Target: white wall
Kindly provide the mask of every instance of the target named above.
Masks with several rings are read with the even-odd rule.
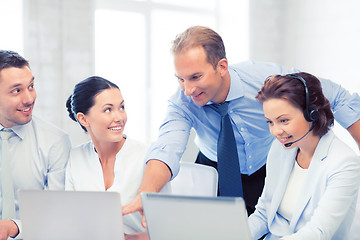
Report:
[[[218,11],[223,17],[216,23],[217,29],[222,36],[227,47],[227,54],[231,63],[247,59],[243,56],[250,55],[251,59],[262,61],[271,61],[280,63],[290,67],[294,66],[319,76],[328,78],[341,84],[352,92],[360,92],[360,82],[357,78],[357,67],[360,61],[358,56],[360,52],[360,16],[356,13],[360,6],[359,0],[304,0],[300,1],[290,0],[259,0],[239,1],[235,4],[228,0],[219,1]],[[71,134],[75,146],[88,138],[77,124],[69,119],[65,108],[65,101],[76,83],[94,73],[94,16],[95,0],[51,0],[23,0],[24,25],[24,56],[29,59],[36,78],[36,87],[39,95],[35,111],[39,115],[59,126]],[[339,129],[340,134],[346,141],[356,149],[357,147],[347,133]],[[8,37],[6,31],[0,33],[1,38]],[[4,26],[10,27],[14,22],[7,22]],[[248,3],[250,11],[248,15],[243,10],[248,8]],[[15,11],[12,9],[1,9],[6,12]],[[166,54],[168,54],[168,46],[164,46]],[[22,48],[14,50],[22,52]],[[9,48],[4,45],[0,48]],[[10,2],[14,0],[1,0]]]
[[[356,0],[346,0],[342,1],[332,0],[304,0],[300,1],[288,0],[250,0],[250,58],[261,61],[270,61],[277,62],[289,67],[296,67],[318,76],[330,79],[340,84],[353,93],[360,93],[360,85],[358,69],[360,62],[359,53],[360,55],[360,15],[357,13],[360,8],[360,2]],[[354,150],[358,151],[356,144],[348,133],[337,125],[334,131],[347,142]]]
[[[177,33],[181,32],[191,25],[208,25],[222,34],[228,51],[228,56],[232,63],[247,59],[248,51],[247,13],[248,5],[246,0],[227,0],[223,1],[213,0],[212,4],[218,4],[216,8],[208,6],[205,10],[201,7],[193,12],[188,13],[189,8],[178,8],[171,5],[172,1],[160,6],[166,10],[173,9],[176,14],[166,21],[159,19],[158,25],[150,27],[157,37],[156,30],[161,28],[171,38],[160,37],[152,39],[147,35],[149,30],[145,30],[139,38],[148,45],[152,42],[159,46],[150,58],[150,49],[144,52],[132,54],[125,54],[116,50],[117,45],[121,45],[120,41],[115,41],[115,47],[107,50],[101,49],[95,49],[96,18],[95,9],[98,7],[102,9],[121,10],[121,15],[125,16],[135,11],[146,12],[145,16],[154,15],[152,5],[145,2],[113,0],[80,0],[76,1],[68,0],[24,0],[24,55],[29,61],[36,79],[36,86],[38,97],[35,110],[36,114],[62,128],[69,133],[74,146],[89,139],[79,126],[69,118],[65,106],[65,101],[72,91],[75,84],[91,75],[99,74],[117,83],[122,90],[127,103],[129,121],[125,132],[133,138],[143,141],[154,141],[157,136],[157,130],[164,117],[168,98],[176,88],[177,84],[173,69],[172,57],[170,52],[171,42]],[[103,30],[109,30],[109,35],[99,32],[100,36],[108,40],[116,39],[111,33],[123,40],[126,36],[131,42],[122,46],[129,48],[141,49],[135,41],[137,38],[136,31],[141,31],[133,21],[122,21],[118,22],[110,21]],[[110,66],[112,62],[108,55],[102,62],[108,68],[104,71],[96,71],[99,58],[95,51],[115,56],[114,66]],[[197,11],[204,12],[205,17],[196,16]],[[140,63],[145,60],[151,63],[150,67]],[[139,92],[140,86],[147,89]],[[129,79],[133,79],[133,85],[129,84]],[[168,87],[170,81],[174,88]],[[156,24],[156,19],[149,18]],[[131,75],[126,78],[125,73]],[[150,97],[144,101],[145,96]],[[108,46],[112,41],[107,41]],[[130,55],[133,59],[129,62]],[[197,148],[192,151],[197,153]],[[154,4],[156,8],[160,4]],[[160,26],[166,26],[165,30]],[[130,69],[135,71],[123,71]],[[155,107],[148,103],[154,103]],[[152,79],[156,81],[147,82]]]
[[[74,146],[84,141],[88,138],[78,124],[70,119],[66,110],[65,104],[67,99],[76,83],[94,73],[94,58],[93,37],[94,33],[93,20],[94,4],[92,0],[54,0],[50,1],[44,0],[24,0],[24,56],[29,59],[32,70],[35,77],[35,84],[38,96],[34,112],[37,115],[53,123],[63,129],[70,134]]]

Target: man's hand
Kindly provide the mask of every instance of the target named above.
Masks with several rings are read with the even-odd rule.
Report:
[[[14,237],[19,234],[19,230],[15,222],[11,220],[0,220],[0,240],[6,240],[10,237]]]
[[[149,240],[149,237],[147,232],[139,232],[141,233],[125,234],[125,240]]]
[[[138,193],[136,197],[131,201],[129,203],[122,207],[122,211],[123,215],[126,215],[135,212],[139,211],[143,217],[141,223],[144,228],[148,227],[146,225],[146,223],[145,218],[143,214],[142,201],[141,203],[140,193]]]
[[[122,207],[122,211],[123,215],[133,213],[139,211],[143,215],[143,209],[141,200],[140,195],[141,192],[159,192],[166,184],[171,178],[172,173],[169,168],[164,162],[154,159],[153,160],[149,160],[147,164],[145,169],[144,174],[141,185],[135,198],[127,204]],[[145,218],[143,216],[142,222],[143,227],[146,228]]]
[[[149,160],[147,164],[145,169],[144,174],[141,185],[139,189],[135,198],[126,205],[122,207],[123,215],[124,215],[139,211],[142,212],[142,205],[140,195],[141,192],[159,192],[166,184],[171,178],[171,172],[167,165],[161,161],[153,159],[155,160]]]
[[[132,200],[127,204],[122,207],[122,214],[125,215],[139,211],[141,214],[143,209],[142,206],[142,204],[140,196],[140,194],[139,192],[133,200]]]

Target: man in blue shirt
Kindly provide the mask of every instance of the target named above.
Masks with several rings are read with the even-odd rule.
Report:
[[[179,161],[185,149],[191,128],[194,128],[197,134],[195,141],[200,150],[196,162],[216,167],[217,157],[217,144],[220,128],[220,115],[207,105],[218,104],[229,101],[228,113],[230,117],[236,141],[245,202],[249,214],[253,211],[263,187],[265,175],[265,165],[268,151],[273,140],[263,114],[262,104],[254,98],[267,77],[271,75],[299,72],[295,69],[289,69],[273,63],[246,62],[228,67],[224,46],[221,37],[211,29],[204,27],[196,26],[188,29],[177,37],[173,44],[174,63],[180,87],[176,93],[170,98],[165,121],[161,126],[158,140],[152,145],[148,153],[148,160],[143,179],[139,192],[158,192],[170,180],[176,176],[179,170]],[[328,80],[322,79],[323,91],[330,102],[337,121],[348,130],[360,147],[360,97],[356,94],[352,95],[338,85]],[[124,214],[141,210],[141,202],[139,196],[123,208]]]

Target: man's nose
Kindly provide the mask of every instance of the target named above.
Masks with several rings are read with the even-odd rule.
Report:
[[[190,96],[194,93],[196,88],[195,87],[190,81],[188,81],[184,80],[184,92],[186,96]]]
[[[24,105],[31,104],[34,102],[35,98],[36,95],[34,91],[26,90],[25,92],[24,90],[23,99],[23,103]]]

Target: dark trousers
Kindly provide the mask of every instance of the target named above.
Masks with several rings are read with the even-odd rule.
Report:
[[[264,166],[254,173],[250,175],[247,175],[241,174],[243,189],[244,201],[245,201],[248,214],[249,215],[255,211],[255,206],[262,192],[264,184],[264,182],[266,174],[266,169],[265,164]],[[200,152],[199,153],[195,162],[201,164],[211,166],[217,169],[217,162],[212,161],[210,160],[204,155]]]

